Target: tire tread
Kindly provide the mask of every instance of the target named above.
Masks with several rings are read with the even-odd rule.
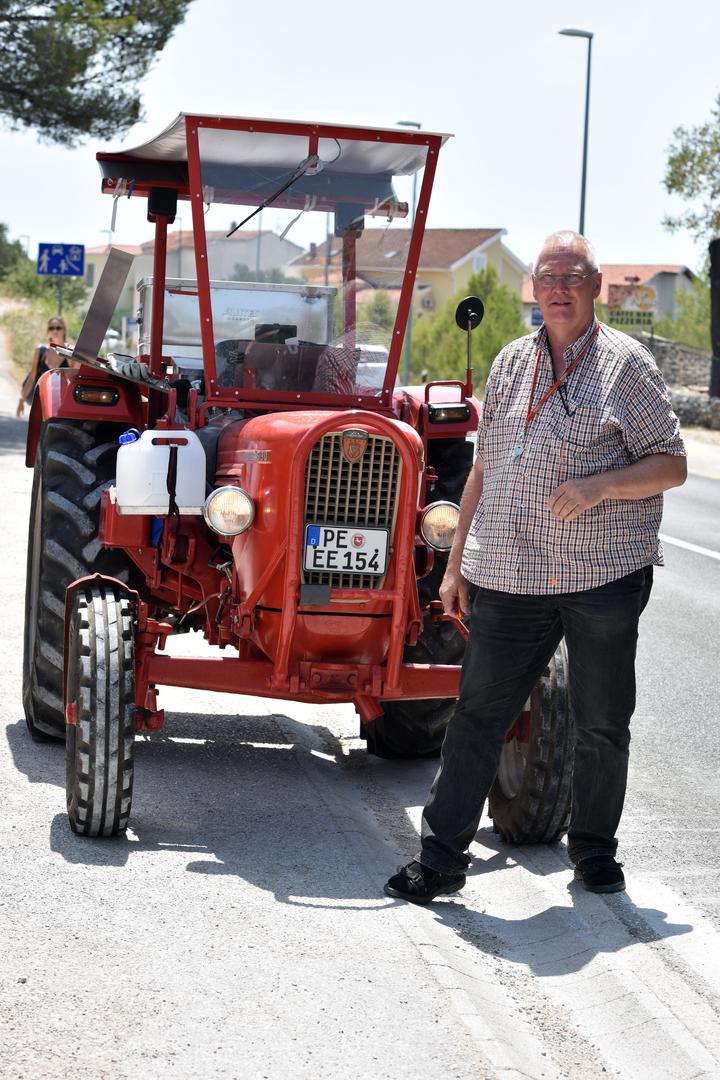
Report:
[[[36,458],[29,532],[25,640],[23,668],[23,702],[28,726],[34,738],[62,738],[66,730],[62,702],[65,592],[71,581],[97,572],[127,580],[128,568],[125,553],[104,548],[98,537],[100,494],[113,482],[119,425],[96,422],[81,422],[52,419],[44,423]]]
[[[131,605],[128,598],[108,587],[94,586],[75,598],[68,661],[68,700],[76,705],[76,723],[68,726],[66,746],[68,814],[73,831],[86,836],[112,836],[125,831],[131,808],[134,771],[135,702],[134,673],[134,642]]]

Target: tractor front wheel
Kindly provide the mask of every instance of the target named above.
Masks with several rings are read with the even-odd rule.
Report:
[[[573,766],[574,734],[568,706],[567,679],[567,651],[562,641],[545,672],[532,691],[528,707],[512,730],[503,748],[497,774],[489,795],[489,811],[492,817],[494,829],[504,841],[516,844],[552,842],[560,839],[567,830],[570,811]]]
[[[66,704],[66,784],[68,816],[73,832],[91,837],[112,836],[125,831],[131,810],[135,724],[134,631],[129,599],[109,586],[99,585],[80,591],[75,595],[69,629]]]
[[[36,741],[64,738],[65,722],[62,703],[65,590],[74,579],[98,573],[128,580],[128,562],[124,552],[103,548],[98,535],[101,494],[114,481],[118,434],[123,427],[108,423],[53,420],[44,423],[35,461],[28,543],[23,669],[23,701],[28,729]]]
[[[382,701],[382,714],[374,721],[361,727],[361,736],[367,740],[368,753],[384,758],[418,758],[439,756],[446,728],[455,705],[455,698]],[[428,446],[428,464],[433,467],[437,475],[435,486],[428,495],[428,501],[448,500],[459,504],[473,460],[473,445],[464,439],[432,439]],[[404,663],[461,665],[465,647],[464,639],[449,621],[432,622],[426,614],[423,630],[416,645],[405,649]],[[418,581],[418,594],[421,608],[438,599],[440,586],[446,569],[448,553],[436,552],[431,572]]]
[[[367,752],[382,758],[418,758],[435,757],[439,755],[447,726],[455,705],[455,698],[444,699],[390,700],[382,702],[382,715],[360,729],[362,737],[367,739]],[[429,613],[425,618],[423,630],[415,646],[405,648],[404,662],[437,665],[461,665],[465,644],[464,639],[449,621],[432,622]]]

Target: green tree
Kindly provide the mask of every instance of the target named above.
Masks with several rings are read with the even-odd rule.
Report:
[[[384,290],[375,290],[371,299],[362,309],[361,318],[379,328],[390,331],[393,327],[395,320],[395,311],[388,295]]]
[[[654,329],[658,335],[708,352],[712,351],[710,331],[711,311],[709,276],[705,274],[697,277],[689,290],[678,290],[675,295],[677,313],[674,318],[667,317],[656,321]]]
[[[466,368],[466,335],[455,324],[455,310],[459,301],[466,295],[477,295],[484,301],[485,315],[480,327],[473,332],[472,357],[475,383],[479,385],[485,382],[493,360],[502,347],[511,341],[528,333],[528,329],[522,318],[521,302],[519,296],[503,285],[499,284],[495,268],[489,268],[472,275],[466,287],[442,307],[433,319],[424,317],[413,324],[411,363],[411,376],[416,381],[424,371],[432,379],[463,379]]]
[[[678,217],[667,217],[663,224],[672,231],[686,227],[697,241],[706,242],[713,237],[720,234],[720,95],[712,110],[711,119],[696,127],[678,127],[674,132],[674,141],[670,147],[664,182],[664,186],[669,193],[678,195],[692,205]]]
[[[303,284],[303,279],[299,277],[293,277],[284,275],[279,268],[272,268],[268,270],[256,272],[250,268],[247,264],[240,263],[235,265],[229,279],[234,281],[285,284]]]
[[[164,48],[178,24],[182,21],[191,0],[49,0],[43,3],[29,3],[25,0],[0,0],[0,114],[13,128],[32,127],[45,139],[64,143],[82,137],[107,138],[124,132],[141,117],[140,97],[136,83],[145,76],[155,56]]]
[[[20,243],[16,241],[10,241],[8,235],[8,228],[4,223],[0,223],[0,281],[17,262],[26,256]]]
[[[6,296],[24,300],[46,301],[50,307],[57,308],[58,279],[51,276],[41,276],[37,274],[35,264],[22,251],[20,256],[0,279],[0,292]],[[73,308],[82,303],[86,296],[87,289],[83,279],[65,278],[63,282],[63,307]]]

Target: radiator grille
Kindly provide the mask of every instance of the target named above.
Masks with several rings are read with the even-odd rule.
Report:
[[[389,528],[392,541],[401,468],[400,454],[390,438],[370,435],[363,458],[353,463],[348,462],[342,452],[342,432],[325,434],[311,451],[306,468],[305,501],[305,522]],[[329,571],[304,571],[304,582],[312,584],[324,584],[334,588],[382,588],[384,577],[358,573],[344,573]]]

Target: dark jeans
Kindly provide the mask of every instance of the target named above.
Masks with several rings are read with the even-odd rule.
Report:
[[[573,863],[594,854],[616,853],[616,831],[621,817],[626,787],[630,737],[629,724],[635,705],[635,660],[639,617],[648,600],[652,585],[652,567],[647,567],[588,591],[554,595],[524,595],[479,589],[472,610],[470,634],[463,664],[459,698],[443,743],[441,763],[423,813],[421,862],[437,871],[450,872],[464,870],[471,861],[466,852],[477,831],[482,809],[496,773],[507,730],[513,725],[564,634],[568,652],[570,709],[576,732],[572,809],[568,838],[569,855]]]

